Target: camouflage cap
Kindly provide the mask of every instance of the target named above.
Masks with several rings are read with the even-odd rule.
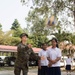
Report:
[[[28,39],[28,34],[24,33],[23,32],[20,36],[20,38],[24,37],[25,35]]]

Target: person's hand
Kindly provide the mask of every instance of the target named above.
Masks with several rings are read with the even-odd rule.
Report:
[[[41,69],[41,66],[38,66],[38,69]]]
[[[51,61],[53,64],[57,63],[61,58],[62,57],[57,57],[56,59]]]
[[[52,64],[55,64],[57,61],[56,60],[52,60]]]
[[[27,45],[29,46],[27,47],[32,48],[32,45],[30,44]]]
[[[52,65],[51,61],[50,63],[49,61],[48,67],[51,67]]]
[[[51,67],[53,63],[54,65],[56,62],[56,60],[51,60],[53,61],[49,62],[48,67]]]

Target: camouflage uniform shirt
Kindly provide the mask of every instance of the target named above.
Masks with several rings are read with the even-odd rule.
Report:
[[[17,48],[17,57],[15,63],[15,67],[22,68],[28,71],[28,64],[30,56],[33,56],[37,58],[37,57],[31,48],[30,50],[28,46],[21,43],[20,43]]]

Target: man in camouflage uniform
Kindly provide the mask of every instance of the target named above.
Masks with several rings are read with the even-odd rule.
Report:
[[[20,38],[21,36],[21,43],[18,45],[17,50],[17,57],[15,62],[15,66],[14,73],[16,75],[20,75],[22,69],[23,75],[27,75],[28,71],[28,67],[29,59],[32,55],[33,56],[37,59],[40,57],[36,56],[32,49],[33,48],[31,48],[27,45],[25,45],[26,41],[26,38],[29,36],[25,33],[21,34]]]

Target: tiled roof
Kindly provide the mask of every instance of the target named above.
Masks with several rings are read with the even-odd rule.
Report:
[[[0,51],[13,52],[17,52],[17,46],[10,46],[4,45],[0,45]],[[38,53],[41,49],[42,48],[38,48],[34,47],[35,48],[32,48],[35,53]],[[47,48],[47,49],[51,48],[51,46]]]
[[[12,46],[0,45],[0,51],[4,51],[11,52],[17,52],[17,46]],[[33,48],[33,51],[37,53],[38,52],[42,49],[40,48]]]

